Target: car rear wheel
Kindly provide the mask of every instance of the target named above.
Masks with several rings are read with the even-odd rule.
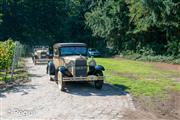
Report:
[[[37,63],[35,59],[34,61],[34,65],[37,65]]]
[[[61,72],[58,72],[58,78],[57,83],[58,81],[58,86],[59,90],[64,91],[65,89],[64,90],[65,82],[61,79],[63,79],[63,76]]]
[[[49,74],[49,80],[52,81],[54,81],[53,77],[51,76],[53,75],[50,75],[51,74],[50,69],[50,67],[48,67],[47,74]]]
[[[99,80],[94,82],[96,90],[97,89],[101,89],[104,83],[104,81],[103,80]],[[98,76],[103,76],[103,72],[101,71],[100,71],[95,75]]]

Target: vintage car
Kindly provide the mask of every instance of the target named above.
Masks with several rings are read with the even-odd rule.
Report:
[[[48,63],[49,59],[49,48],[46,46],[37,46],[35,47],[34,47],[32,55],[32,59],[34,64],[36,65],[38,63]]]
[[[57,83],[61,91],[65,90],[65,84],[66,82],[77,81],[83,81],[94,82],[95,88],[100,89],[102,88],[104,79],[103,75],[104,67],[100,65],[96,65],[96,63],[94,59],[92,58],[88,63],[87,48],[86,44],[82,43],[58,43],[53,46],[54,51],[52,52],[54,53],[53,60],[48,62],[47,68],[47,72],[50,76],[50,80],[55,80]]]
[[[101,54],[97,49],[93,48],[89,48],[88,51],[88,56],[91,57],[91,56],[96,57],[101,57]]]

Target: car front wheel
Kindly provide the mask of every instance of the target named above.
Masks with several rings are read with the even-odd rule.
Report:
[[[58,79],[57,83],[58,81],[58,86],[59,90],[64,91],[65,89],[64,90],[65,82],[63,80],[63,76],[61,72],[58,72]]]
[[[37,65],[37,61],[35,59],[34,61],[34,65]]]
[[[47,75],[48,73],[50,78],[49,79],[50,81],[54,81],[53,77],[49,74],[52,73],[50,71],[50,67],[46,68],[49,69],[47,71]]]
[[[99,80],[94,82],[96,90],[97,89],[101,89],[104,83],[104,81],[103,80]],[[103,76],[103,72],[101,71],[97,73],[96,76]]]

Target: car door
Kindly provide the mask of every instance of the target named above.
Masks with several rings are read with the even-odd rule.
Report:
[[[60,55],[60,52],[58,48],[55,48],[54,51],[54,55],[53,60],[56,70],[59,66],[63,66],[64,64],[64,62]]]

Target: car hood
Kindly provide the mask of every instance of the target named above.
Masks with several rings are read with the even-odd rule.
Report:
[[[66,56],[62,57],[62,58],[66,64],[71,64],[69,63],[73,64],[76,60],[80,60],[85,61],[88,59],[84,56],[79,55],[76,55],[72,56]]]

